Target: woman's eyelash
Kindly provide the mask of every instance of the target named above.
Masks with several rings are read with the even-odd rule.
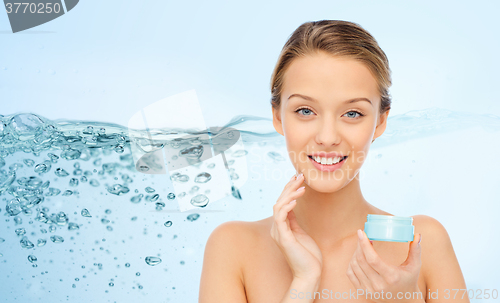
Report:
[[[350,110],[352,111],[348,111],[347,113],[354,112],[354,113],[358,113],[359,115],[359,117],[361,117],[365,115],[360,112],[355,110]],[[353,118],[356,119],[358,118]]]
[[[298,113],[302,110],[305,110],[306,109],[312,112],[312,110],[311,109],[306,107],[303,107],[298,109],[294,112]],[[352,111],[348,111],[347,113],[354,112],[354,113],[358,113],[359,115],[359,117],[361,117],[365,115],[360,112],[355,110],[350,110]],[[307,116],[309,115],[304,115]],[[354,119],[356,119],[355,117]]]
[[[302,110],[306,109],[312,112],[312,110],[311,109],[306,107],[304,107],[297,109],[295,112],[297,113]]]

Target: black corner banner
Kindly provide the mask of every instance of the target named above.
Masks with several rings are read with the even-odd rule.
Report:
[[[43,0],[32,0],[28,1],[14,0],[4,0],[5,7],[13,33],[14,33],[35,27],[55,19],[59,17],[74,8],[78,4],[79,0],[51,0],[47,1]]]

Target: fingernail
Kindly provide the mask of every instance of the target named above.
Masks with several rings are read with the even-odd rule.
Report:
[[[293,200],[288,203],[291,204],[297,200]]]
[[[418,243],[419,244],[420,244],[422,237],[421,233],[420,236]]]
[[[293,175],[290,180],[290,181],[293,180],[294,180],[298,177],[295,175]]]
[[[358,236],[358,237],[361,241],[363,239],[361,230],[359,229],[357,230]]]
[[[301,173],[296,177],[299,178],[303,176],[303,173]]]
[[[300,191],[305,189],[305,186],[298,188],[297,191]]]

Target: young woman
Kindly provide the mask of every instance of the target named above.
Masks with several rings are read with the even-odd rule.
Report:
[[[388,91],[391,81],[388,59],[373,37],[358,24],[334,19],[303,23],[291,36],[285,45],[274,70],[271,80],[273,123],[278,133],[284,136],[291,161],[298,173],[288,182],[273,208],[273,216],[256,222],[231,221],[222,224],[213,231],[206,244],[199,296],[199,303],[244,303],[325,302],[335,300],[349,302],[469,302],[464,279],[449,237],[445,229],[437,220],[425,215],[412,216],[416,235],[411,243],[370,241],[363,230],[368,214],[392,215],[367,203],[361,192],[358,173],[374,140],[383,134],[386,127],[391,101]]]

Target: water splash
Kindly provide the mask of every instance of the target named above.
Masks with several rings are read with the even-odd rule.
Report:
[[[102,234],[97,235],[98,244],[89,251],[84,249],[86,256],[99,253],[119,255],[107,244],[117,240],[114,235],[118,232],[120,223],[126,222],[136,228],[143,218],[133,215],[122,218],[114,216],[115,212],[98,210],[111,199],[119,204],[119,208],[140,207],[154,211],[160,211],[164,208],[172,207],[176,198],[188,196],[192,205],[198,208],[199,213],[193,213],[181,218],[163,218],[158,225],[163,228],[163,241],[167,238],[167,234],[185,223],[195,225],[202,223],[200,214],[211,205],[208,192],[200,186],[210,185],[212,190],[217,187],[216,178],[211,172],[215,164],[200,167],[200,171],[193,175],[174,173],[170,176],[171,181],[186,185],[186,191],[161,193],[161,186],[134,185],[140,182],[141,170],[153,170],[154,162],[136,168],[131,151],[131,143],[148,152],[163,149],[176,150],[176,156],[192,161],[202,157],[207,133],[214,139],[236,135],[227,129],[232,128],[238,130],[244,143],[269,148],[263,156],[274,161],[284,163],[287,157],[277,149],[284,145],[283,137],[275,131],[271,119],[248,116],[237,116],[222,128],[203,132],[167,129],[132,130],[116,124],[86,121],[50,120],[32,113],[24,113],[9,116],[0,116],[0,197],[3,203],[0,214],[7,218],[1,225],[10,227],[2,230],[2,249],[8,246],[23,256],[24,262],[44,264],[48,263],[46,251],[56,252],[79,240],[81,235],[85,234],[89,225],[102,227]],[[500,128],[500,118],[492,115],[474,115],[435,108],[389,117],[387,128],[383,135],[377,139],[373,148],[382,147],[428,136],[480,126],[487,132],[497,132]],[[241,149],[233,152],[227,162],[230,178],[236,181],[239,177],[239,170],[232,167],[239,159],[250,155],[247,149]],[[161,258],[150,256],[146,259],[146,265],[155,266],[154,270],[168,264],[168,258],[161,264]],[[246,202],[238,188],[232,185],[230,191],[237,204]],[[105,270],[108,263],[97,260],[95,273]],[[124,267],[131,270],[143,261],[128,260]],[[182,233],[168,235],[173,242],[182,240]],[[95,193],[100,199],[85,199],[88,193]],[[56,208],[59,203],[70,209],[63,212]],[[79,263],[94,262],[76,258],[76,253],[70,252]],[[215,143],[214,149],[221,150]],[[82,248],[91,244],[83,243]],[[135,270],[130,274],[136,277]]]

